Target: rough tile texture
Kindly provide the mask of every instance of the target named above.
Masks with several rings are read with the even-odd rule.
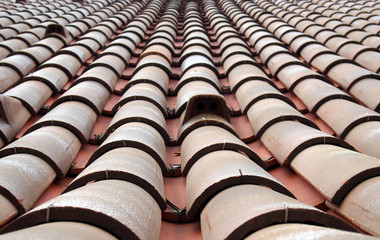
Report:
[[[3,238],[50,238],[52,233],[65,232],[67,237],[98,238],[180,239],[267,238],[287,238],[291,232],[305,239],[326,237],[331,239],[348,238],[368,239],[368,234],[379,236],[380,204],[379,200],[380,132],[380,4],[375,0],[303,0],[141,0],[38,0],[21,1],[1,0],[0,5],[0,173],[0,232],[16,230]],[[260,196],[267,197],[268,201],[259,201]],[[361,234],[346,232],[357,229]]]

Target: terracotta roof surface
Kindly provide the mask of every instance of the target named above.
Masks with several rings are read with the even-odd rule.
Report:
[[[163,240],[178,239],[376,239],[380,234],[380,4],[377,0],[305,0],[301,1],[281,0],[121,0],[1,0],[0,5],[0,239],[159,239]]]

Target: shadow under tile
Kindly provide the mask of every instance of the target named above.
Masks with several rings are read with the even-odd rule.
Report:
[[[337,213],[330,209],[326,210],[326,213],[333,216],[338,218],[346,222],[351,226],[357,231],[360,233],[367,234],[368,234],[368,233],[359,228],[343,217]]]
[[[176,108],[176,104],[177,98],[176,96],[168,96],[166,99],[166,104],[167,108],[171,109],[175,109]]]
[[[164,177],[164,182],[165,198],[167,199],[176,206],[181,209],[185,208],[186,206],[186,186],[185,188],[186,182],[186,178],[184,177]]]
[[[72,177],[67,176],[64,178],[60,179],[56,179],[44,192],[36,202],[33,207],[34,208],[56,197],[62,193],[63,191],[69,184],[74,178]]]
[[[178,116],[177,118],[171,119],[166,119],[166,122],[169,136],[173,139],[177,139],[179,127],[179,123],[180,119]]]
[[[326,133],[331,135],[336,136],[335,132],[322,120],[315,115],[315,114],[308,113],[303,115],[308,118],[310,120],[314,122],[320,129],[322,131]]]
[[[126,85],[127,85],[128,81],[129,80],[127,80],[120,78],[119,79],[116,83],[115,88],[114,90],[115,94],[121,95],[122,92]]]
[[[15,137],[15,139],[17,139],[21,138],[28,129],[43,116],[39,114],[35,114],[37,115],[32,115],[31,117],[26,123],[19,131]]]
[[[233,117],[230,118],[235,131],[238,135],[241,140],[246,143],[249,142],[251,142],[254,138],[254,134],[251,126],[249,121],[247,117],[248,116],[244,114],[239,116]]]
[[[98,145],[88,144],[83,144],[79,152],[73,162],[70,170],[70,174],[77,175],[81,173],[85,167],[88,161],[92,155],[96,150],[98,147]]]
[[[267,171],[272,175],[288,188],[295,196],[299,200],[305,203],[325,211],[326,207],[324,203],[325,199],[309,184],[298,175],[289,168],[287,167],[277,167],[277,168]]]
[[[224,99],[225,98],[227,105],[230,109],[235,110],[235,111],[240,110],[240,107],[235,95],[236,94],[231,93],[223,95]]]
[[[250,143],[247,143],[248,146],[262,159],[268,159],[272,157],[272,155],[265,147],[260,140],[257,140]]]
[[[202,238],[201,232],[200,225],[199,221],[190,223],[181,224],[175,223],[171,223],[166,221],[162,221],[161,228],[160,236],[160,240],[179,240],[177,239],[186,240],[201,240]]]
[[[105,133],[112,119],[111,117],[100,115],[97,119],[91,132],[89,142],[96,144],[100,144],[100,139]]]
[[[103,109],[103,113],[107,115],[112,115],[112,111],[117,102],[119,101],[120,97],[120,96],[113,94],[112,93],[105,104],[104,108]]]
[[[297,97],[291,92],[287,92],[283,94],[292,101],[295,105],[298,111],[302,113],[307,113],[308,111],[306,105]]]

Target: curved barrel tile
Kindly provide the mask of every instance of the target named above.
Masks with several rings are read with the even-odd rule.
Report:
[[[44,47],[48,49],[53,53],[57,52],[59,50],[66,45],[66,40],[55,34],[48,36],[45,38],[37,42],[34,46],[40,46]]]
[[[14,205],[6,198],[2,195],[0,195],[0,203],[2,207],[2,210],[0,216],[0,224],[3,225],[10,221],[11,220],[18,215],[18,211]]]
[[[99,115],[101,114],[104,106],[109,97],[109,92],[105,86],[98,82],[92,81],[85,81],[79,83],[61,95],[51,106],[51,108],[54,108],[60,104],[67,101],[77,101],[82,102],[88,105],[95,112]]]
[[[33,115],[39,112],[39,111],[50,97],[53,92],[44,82],[30,80],[30,81],[23,82],[13,88],[4,93],[4,95],[13,97],[19,99],[28,110]]]
[[[92,54],[96,52],[101,47],[103,47],[97,41],[91,38],[85,38],[86,35],[82,37],[72,45],[75,46],[80,46],[84,47],[89,50]]]
[[[336,132],[339,137],[344,139],[349,132],[355,127],[365,122],[372,121],[380,121],[380,114],[367,108],[353,102],[345,100],[339,99],[334,99],[325,103],[317,110],[316,114],[332,128]]]
[[[344,140],[353,146],[359,151],[366,154],[380,159],[380,149],[378,145],[380,138],[380,122],[376,121],[371,121],[362,123],[353,128],[347,135]]]
[[[42,63],[46,61],[47,59],[51,57],[51,53],[47,48],[40,46],[33,46],[28,48],[27,48],[20,51],[17,51],[17,54],[21,54],[27,56],[32,59],[34,60],[37,65]]]
[[[235,185],[244,184],[252,184],[265,186],[271,188],[276,191],[294,198],[293,194],[275,178],[245,156],[235,151],[223,150],[219,150],[207,154],[200,158],[191,168],[186,178],[186,206],[188,218],[192,219],[196,218],[202,209],[213,196],[225,189]]]
[[[283,194],[274,191],[266,187],[248,184],[245,184],[231,187],[219,193],[210,200],[201,213],[201,224],[202,236],[205,240],[228,239],[242,239],[250,233],[277,223],[285,223],[289,222],[296,223],[312,223],[318,225],[353,231],[352,227],[346,223],[324,212]]]
[[[176,29],[178,24],[170,23],[162,17],[161,20],[162,20],[162,24],[160,25],[156,25],[154,32],[150,37],[149,41],[147,43],[146,48],[151,47],[149,46],[159,45],[166,48],[170,53],[169,58],[173,52],[174,54],[174,43],[176,35],[176,31],[173,30]],[[166,23],[166,26],[162,25]]]
[[[248,35],[251,43],[252,44],[254,45],[255,49],[258,53],[261,53],[259,55],[266,50],[267,50],[273,46],[277,46],[282,45],[279,41],[279,40],[265,30],[263,31],[259,31],[255,26]],[[265,58],[265,62],[269,61]],[[275,53],[274,56],[278,54],[280,53]],[[260,29],[263,30],[263,28]]]
[[[150,39],[153,39],[164,38],[170,41],[170,42],[174,42],[175,38],[177,34],[177,29],[178,21],[177,19],[179,16],[178,10],[176,13],[172,12],[174,14],[170,14],[168,8],[165,13],[161,18],[162,22],[157,23],[155,30],[156,31],[152,34]]]
[[[344,240],[348,239],[367,240],[375,240],[376,238],[364,234],[354,233],[352,232],[339,230],[337,229],[305,224],[293,223],[288,223],[286,224],[280,224],[267,227],[256,232],[252,234],[245,238],[245,240],[263,240],[267,239],[278,240],[286,240],[301,239],[306,238],[316,240],[329,240]]]
[[[69,78],[70,79],[74,78],[74,77],[76,73],[82,65],[80,61],[75,57],[71,55],[67,54],[60,54],[42,64],[38,69],[38,70],[43,68],[46,67],[55,67],[65,72]]]
[[[348,63],[341,63],[337,65],[336,65],[328,72],[327,76],[332,79],[337,83],[345,90],[350,91],[351,88],[358,82],[359,82],[364,79],[374,79],[379,80],[379,76],[375,74],[368,70],[362,68],[356,65]]]
[[[171,66],[169,62],[163,57],[159,55],[147,55],[140,59],[135,69],[135,72],[137,72],[147,66],[155,66],[160,68],[166,72],[170,77],[171,73]]]
[[[111,37],[112,33],[113,35],[113,30],[112,30],[106,26],[107,20],[103,21],[101,22],[103,23],[96,25],[97,26],[91,28],[90,31],[90,32],[92,31],[96,31],[101,34],[107,37],[107,38]],[[103,24],[104,24],[104,25],[100,25]]]
[[[201,17],[184,17],[187,18],[184,22],[183,27],[184,25],[183,30],[184,34],[183,35],[185,40],[196,39],[202,39],[208,42],[209,40],[208,36],[207,35],[207,31],[205,31],[202,20],[199,18]],[[199,16],[198,13],[196,14]]]
[[[203,35],[207,35],[207,31],[204,29],[201,17],[200,16],[196,9],[198,7],[195,7],[195,11],[186,13],[185,14],[184,16],[186,20],[185,20],[183,25],[184,25],[183,29],[184,31],[184,35],[185,37],[191,33],[196,32],[194,31],[202,33]]]
[[[145,66],[135,73],[134,74],[130,81],[128,82],[127,87],[129,87],[135,84],[142,83],[148,83],[152,84],[161,89],[162,93],[163,92],[166,96],[168,92],[169,78],[168,74],[162,69],[160,67],[154,66]]]
[[[81,146],[80,142],[74,134],[64,128],[55,126],[47,126],[34,131],[13,142],[0,150],[0,157],[8,156],[12,154],[27,153],[39,157],[48,163],[55,171],[58,177],[63,177],[68,171],[71,166],[71,164],[78,152]]]
[[[25,41],[30,45],[35,43],[39,41],[43,36],[45,32],[45,26],[39,25],[40,26],[35,26],[35,27],[20,34],[18,34],[18,37],[24,41]]]
[[[28,47],[27,43],[20,39],[14,38],[13,39],[9,39],[4,41],[1,41],[0,46],[0,60],[2,60],[4,59],[16,51],[21,49],[25,49]]]
[[[74,239],[81,240],[89,239],[98,240],[118,240],[115,236],[100,228],[87,224],[78,222],[70,221],[63,222],[54,222],[42,224],[35,226],[8,233],[1,236],[3,240],[12,239],[23,239],[27,240],[40,239],[45,239],[58,240],[64,238]]]
[[[112,112],[116,113],[117,110],[122,106],[128,102],[136,100],[144,100],[152,103],[159,108],[162,113],[165,117],[167,116],[166,103],[166,97],[162,91],[157,87],[151,84],[147,83],[141,83],[134,85],[127,90],[121,97],[114,107],[112,111]]]
[[[204,81],[214,86],[216,90],[220,91],[218,78],[214,71],[206,67],[202,66],[197,66],[199,67],[194,67],[181,76],[181,77],[175,88],[175,92],[178,93],[180,89],[188,83],[194,81]]]
[[[215,72],[215,74],[218,74],[213,62],[212,62],[206,57],[202,55],[191,55],[184,59],[181,65],[181,74],[183,75],[192,68],[195,67],[199,66],[203,66],[208,68]]]
[[[278,122],[290,120],[298,121],[302,123],[312,127],[318,129],[318,128],[314,123],[299,112],[287,103],[279,99],[273,98],[266,98],[255,103],[249,108],[247,112],[247,116],[252,126],[256,138],[260,138],[265,131],[272,125]]]
[[[31,80],[36,81],[40,81],[46,84],[56,93],[60,92],[63,88],[65,84],[69,81],[69,78],[65,72],[55,67],[48,67],[41,69],[30,74],[23,78],[23,81],[29,81]]]
[[[90,51],[85,47],[80,45],[76,45],[74,44],[59,51],[60,55],[61,53],[66,54],[70,54],[74,56],[78,59],[80,59],[81,63],[83,63],[87,61],[92,55]]]
[[[346,93],[332,85],[318,79],[310,78],[299,83],[295,86],[293,90],[295,94],[299,97],[306,106],[311,113],[315,113],[319,108],[321,106],[325,103],[333,99],[345,99],[350,101],[354,101],[352,97]]]
[[[91,30],[86,33],[86,34],[81,37],[81,41],[83,39],[89,39],[97,43],[98,47],[104,47],[108,39],[105,35],[97,31],[91,31]]]
[[[137,45],[140,41],[139,39],[135,34],[135,38],[133,38],[134,33],[130,33],[129,36],[124,38],[123,33],[121,34],[111,42],[110,46],[122,46],[123,48],[128,50],[131,55],[135,50],[136,48],[136,43]],[[132,40],[135,39],[134,41]]]
[[[285,66],[294,65],[303,65],[303,62],[300,60],[286,53],[279,53],[270,59],[267,64],[269,69],[270,69],[272,74],[273,74],[276,78],[280,72],[283,71]]]
[[[17,133],[28,120],[30,118],[31,114],[28,109],[23,106],[22,102],[15,98],[3,95],[0,94],[0,139],[6,143],[11,142]]]
[[[181,146],[181,151],[182,173],[186,176],[189,171],[196,161],[201,157],[210,152],[218,150],[237,150],[242,152],[246,154],[249,158],[255,162],[261,167],[265,169],[265,167],[262,161],[252,149],[251,149],[245,144],[237,137],[235,135],[224,129],[216,126],[203,126],[194,130],[189,134],[185,138]]]
[[[300,152],[293,160],[289,166],[305,179],[329,201],[335,204],[339,204],[349,191],[361,182],[369,178],[380,175],[380,164],[379,159],[353,151],[327,144],[312,146]]]
[[[102,66],[98,65],[89,69],[73,82],[72,87],[73,87],[77,84],[86,81],[95,81],[100,83],[104,85],[110,93],[112,93],[118,79],[118,75],[112,70],[106,66]]]
[[[98,58],[88,66],[85,70],[86,71],[92,68],[95,68],[99,66],[108,68],[114,72],[117,76],[119,78],[126,65],[124,61],[119,57],[115,55],[114,55],[106,54],[108,55],[103,55]]]
[[[344,199],[340,205],[334,205],[328,202],[327,203],[328,206],[345,217],[359,227],[369,233],[375,236],[379,237],[380,235],[379,223],[380,219],[379,211],[380,205],[378,194],[380,190],[380,177],[375,177],[367,180],[361,183],[351,190]]]
[[[19,81],[20,77],[17,72],[17,71],[10,67],[6,66],[0,66],[0,73],[1,77],[0,82],[0,93],[2,93],[4,92],[10,87]]]
[[[144,123],[136,122],[131,122],[123,125],[119,127],[111,134],[107,138],[102,144],[94,153],[88,161],[87,165],[91,164],[92,162],[108,151],[115,148],[122,147],[134,147],[142,150],[146,152],[152,156],[157,162],[160,166],[163,173],[165,174],[167,170],[166,157],[166,150],[165,143],[161,135],[156,129],[149,125]]]
[[[21,229],[52,221],[76,221],[100,227],[106,231],[111,232],[119,239],[159,239],[161,220],[161,211],[155,200],[144,190],[135,184],[119,180],[105,180],[96,182],[74,190],[59,196],[41,205],[9,224],[3,229],[3,233]]]
[[[281,100],[285,102],[294,107],[295,107],[293,103],[278,90],[276,88],[264,81],[256,80],[252,80],[246,82],[239,87],[236,92],[236,97],[241,108],[242,112],[246,113],[251,106],[257,102],[263,99],[270,98],[276,98]]]
[[[111,122],[108,127],[107,132],[111,133],[120,126],[126,123],[131,122],[140,122],[145,123],[155,128],[161,135],[164,140],[168,142],[170,137],[167,131],[166,123],[165,118],[159,109],[152,103],[147,101],[141,100],[135,100],[126,103],[117,111]]]
[[[346,44],[344,47],[347,49],[342,49],[338,52],[343,56],[345,56],[350,59],[353,59],[363,67],[371,71],[376,73],[380,73],[380,56],[378,50],[379,49],[375,49],[356,44]],[[354,57],[353,55],[354,50],[353,52],[354,45],[356,48],[356,53]],[[352,45],[352,48],[348,47]]]
[[[60,126],[69,130],[73,133],[83,142],[87,142],[89,138],[97,117],[95,112],[88,105],[81,102],[75,101],[68,101],[60,104],[51,110],[28,129],[25,134],[29,134],[31,132],[44,126]]]
[[[278,74],[278,79],[285,85],[287,89],[291,90],[295,89],[296,86],[304,80],[316,80],[329,81],[321,75],[306,67],[301,65],[289,65],[285,67]]]
[[[293,56],[291,52],[283,46],[281,44],[277,44],[280,43],[274,39],[269,42],[267,42],[266,45],[262,46],[261,45],[262,49],[260,49],[260,51],[256,48],[256,51],[260,52],[260,56],[260,57],[266,66],[269,61],[269,60],[279,54],[284,53]],[[259,41],[257,45],[258,47],[260,43],[265,43],[265,41]]]
[[[40,196],[53,181],[55,179],[56,175],[50,165],[40,158],[29,154],[13,154],[0,159],[0,193],[13,203],[20,213],[30,210]]]
[[[301,51],[305,49],[305,46],[309,46],[318,45],[319,43],[314,40],[314,39],[307,35],[298,35],[300,36],[294,39],[293,39],[290,45],[291,49],[295,52],[299,54],[300,54]],[[339,38],[338,39],[334,39],[335,47],[340,43]],[[303,24],[305,23],[301,21],[299,23]],[[330,49],[334,51],[336,50],[332,48],[331,48]],[[313,25],[308,25],[311,26]],[[323,47],[322,44],[321,46]],[[327,39],[327,36],[326,37]],[[310,57],[310,54],[309,55]]]
[[[196,37],[189,39],[185,39],[184,43],[183,44],[182,52],[180,60],[181,64],[185,58],[184,59],[185,55],[187,57],[192,55],[190,54],[185,54],[185,51],[189,49],[189,51],[192,47],[202,49],[206,49],[207,51],[205,54],[203,51],[201,52],[200,53],[198,49],[199,54],[197,54],[203,56],[208,59],[210,56],[209,57],[210,52],[212,52],[208,38],[205,34],[202,34],[204,32],[196,31],[193,33],[202,36],[202,35],[205,37],[203,38]],[[208,54],[206,53],[209,52]]]
[[[228,58],[224,58],[223,61],[223,67],[226,73],[229,74],[234,67],[244,64],[250,65],[254,65],[258,67],[260,69],[259,65],[253,59],[250,55],[236,53],[232,55],[231,54]]]
[[[65,190],[64,192],[72,191],[72,190],[83,186],[90,182],[109,179],[115,179],[124,180],[135,184],[146,190],[155,200],[162,210],[166,208],[166,202],[164,193],[164,189],[162,172],[159,165],[157,163],[149,154],[139,149],[127,147],[119,147],[111,150],[102,155],[80,173],[70,184]]]
[[[354,85],[352,87],[350,90],[350,94],[353,96],[360,102],[364,105],[373,110],[379,112],[380,110],[380,101],[376,96],[380,96],[380,83],[379,79],[370,78],[366,78],[366,79],[361,80]]]
[[[170,48],[166,47],[167,46],[161,45],[165,42],[169,42],[169,43],[166,44],[171,44],[170,42],[164,38],[159,39],[159,38],[149,41],[146,47],[140,56],[140,58],[144,58],[145,56],[152,55],[158,55],[165,58],[167,62],[172,63],[172,51],[174,51],[173,49],[171,52]],[[158,42],[159,43],[154,43],[154,42]]]
[[[131,37],[134,41],[136,46],[138,45],[141,40],[142,40],[145,35],[145,31],[137,27],[132,25],[136,22],[132,21],[134,22],[130,22],[125,29],[118,37],[124,37],[129,35],[133,35]]]
[[[302,150],[306,149],[311,146],[319,144],[330,144],[339,146],[343,147],[347,149],[352,149],[354,148],[344,141],[327,134],[323,132],[310,127],[298,122],[288,121],[283,121],[274,124],[265,131],[261,138],[261,140],[266,147],[273,155],[276,160],[282,165],[288,165]]]
[[[185,41],[183,46],[181,56],[179,60],[179,63],[182,64],[183,60],[192,55],[201,55],[206,57],[212,61],[212,56],[208,48],[207,48],[203,46],[194,44],[194,41]]]
[[[229,47],[238,45],[239,46],[246,46],[246,44],[237,34],[236,30],[232,27],[230,23],[226,22],[225,23],[217,24],[220,26],[215,26],[214,28],[220,46],[221,52],[223,52]]]
[[[3,67],[9,67],[15,70],[19,76],[19,80],[21,78],[30,72],[36,65],[32,58],[22,54],[17,54],[10,56],[0,61],[0,66]]]
[[[248,48],[247,46],[237,45],[230,45],[232,46],[228,46],[223,52],[222,55],[222,59],[227,59],[232,56],[237,54],[241,54],[249,56],[253,55],[252,54]],[[230,64],[227,65],[231,66]]]
[[[185,112],[181,114],[180,121],[180,128],[179,128],[177,140],[177,144],[182,144],[184,138],[194,130],[197,128],[204,126],[218,126],[228,131],[238,137],[231,123],[226,120],[225,118],[215,114],[199,114],[189,119],[185,122],[183,121],[185,114]]]
[[[141,16],[137,16],[134,20],[138,20],[136,21],[132,21],[132,22],[128,24],[128,26],[137,29],[139,29],[141,34],[141,38],[143,38],[144,37],[146,33],[148,26],[149,25],[151,24],[146,21],[149,21],[145,18],[148,16],[144,16],[140,15]]]
[[[260,49],[264,49],[269,45],[278,43],[278,40],[274,38],[274,36],[267,32],[267,31],[260,27],[252,27],[254,28],[248,30],[245,34],[249,40],[252,45],[252,46],[256,47],[256,46],[260,48]]]

